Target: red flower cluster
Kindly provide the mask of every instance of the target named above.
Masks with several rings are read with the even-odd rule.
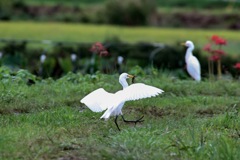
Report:
[[[220,55],[218,56],[225,55],[225,52],[224,51],[219,49],[220,50],[213,50],[212,52],[215,54]]]
[[[211,44],[206,44],[203,49],[204,51],[211,52]]]
[[[221,58],[220,57],[219,55],[213,55],[209,57],[209,60],[212,61],[217,61]]]
[[[227,44],[226,40],[216,35],[213,35],[211,38],[212,41],[217,45],[226,45]]]
[[[239,62],[235,64],[234,67],[235,69],[240,70],[240,62]]]
[[[100,42],[97,42],[95,43],[91,46],[90,51],[101,56],[105,56],[109,55],[109,53],[106,49]]]
[[[205,51],[211,54],[211,57],[210,55],[209,60],[214,61],[216,61],[220,59],[222,55],[225,55],[225,52],[224,51],[220,49],[222,45],[226,45],[227,43],[228,42],[224,39],[216,35],[214,35],[211,37],[211,41],[210,43],[205,45],[203,49]],[[212,45],[217,45],[219,46],[219,49],[213,49]],[[213,44],[212,43],[213,41]]]

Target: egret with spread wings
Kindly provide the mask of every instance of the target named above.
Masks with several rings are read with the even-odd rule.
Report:
[[[115,123],[119,131],[120,131],[117,121],[118,116],[121,115],[124,122],[134,122],[135,124],[138,122],[142,122],[143,120],[142,121],[143,116],[140,118],[136,120],[132,121],[125,120],[122,111],[122,106],[123,108],[125,102],[127,101],[131,101],[146,98],[153,97],[158,95],[164,92],[164,91],[158,88],[140,83],[136,83],[129,86],[127,82],[128,77],[129,78],[133,78],[135,77],[131,75],[126,73],[122,73],[119,77],[119,83],[122,85],[123,89],[115,93],[110,93],[106,91],[102,88],[100,88],[90,93],[81,100],[80,102],[85,104],[88,108],[94,112],[101,112],[105,110],[106,110],[102,116],[100,117],[104,119],[109,119],[111,115],[112,116],[116,116],[115,119]]]

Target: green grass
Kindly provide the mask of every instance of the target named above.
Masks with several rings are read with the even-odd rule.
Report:
[[[232,54],[239,54],[240,49],[239,44],[240,39],[239,38],[240,33],[238,31],[220,30],[215,29],[213,30],[189,29],[178,29],[147,27],[126,27],[103,25],[94,25],[74,24],[56,23],[48,22],[50,23],[24,22],[0,22],[0,30],[5,31],[0,33],[0,38],[17,39],[44,40],[48,40],[70,42],[90,42],[103,41],[110,38],[115,37],[119,37],[123,41],[132,43],[139,42],[156,42],[168,44],[172,45],[181,42],[188,40],[192,40],[195,44],[197,48],[201,48],[208,42],[207,38],[211,37],[214,33],[228,40],[228,45],[224,47],[227,53]]]
[[[93,113],[78,101],[96,88],[102,87],[111,93],[121,89],[121,85],[116,85],[118,82],[118,74],[110,75],[98,74],[95,76],[76,74],[70,74],[56,81],[48,80],[38,82],[34,85],[30,86],[14,81],[1,81],[0,88],[1,92],[0,97],[0,124],[1,128],[0,133],[0,159],[58,159],[62,158],[97,159],[211,159],[227,159],[236,160],[240,158],[240,143],[239,139],[240,135],[240,118],[239,114],[240,100],[239,101],[240,92],[239,81],[227,80],[211,81],[205,80],[200,83],[197,83],[191,80],[180,80],[172,78],[172,74],[159,72],[157,75],[138,75],[135,82],[141,82],[161,88],[166,92],[163,95],[153,98],[126,103],[123,109],[123,113],[127,119],[135,119],[140,116],[144,115],[144,122],[135,126],[130,124],[126,124],[119,119],[119,125],[122,130],[120,133],[117,129],[112,119],[105,121],[99,119],[102,113]]]

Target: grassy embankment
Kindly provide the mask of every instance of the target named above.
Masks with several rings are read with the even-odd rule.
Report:
[[[208,38],[215,34],[227,39],[228,43],[224,48],[227,53],[232,55],[239,54],[240,46],[239,32],[235,31],[223,30],[212,30],[190,29],[177,29],[165,28],[143,27],[126,27],[103,25],[93,25],[75,24],[53,23],[20,22],[0,22],[0,30],[5,31],[0,33],[0,38],[19,39],[42,40],[47,40],[72,42],[90,42],[103,41],[112,37],[116,37],[120,38],[120,40],[133,43],[138,42],[156,42],[168,44],[172,45],[186,40],[192,40],[195,44],[197,48],[201,48],[208,42]]]
[[[177,80],[165,73],[161,73],[157,76],[151,75],[147,76],[139,75],[135,82],[141,82],[158,87],[166,91],[159,97],[126,103],[123,112],[127,119],[135,119],[144,115],[144,122],[135,126],[130,124],[126,124],[119,119],[119,125],[122,130],[120,133],[117,129],[112,118],[108,121],[99,120],[102,113],[93,113],[78,101],[85,95],[96,88],[102,87],[111,92],[121,89],[120,85],[115,85],[118,81],[118,75],[104,75],[100,74],[95,77],[78,75],[69,75],[57,81],[48,80],[29,86],[12,81],[1,83],[0,118],[0,159],[56,159],[61,158],[98,159],[217,159],[240,159],[240,125],[239,111],[240,103],[239,99],[240,93],[239,81],[228,81],[222,80],[214,82],[204,81],[199,83],[189,80]]]

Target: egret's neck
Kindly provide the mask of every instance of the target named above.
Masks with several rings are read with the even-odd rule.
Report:
[[[123,89],[127,87],[128,87],[128,83],[127,83],[126,79],[119,79],[119,83],[122,85]]]
[[[190,47],[189,47],[186,52],[185,59],[186,61],[191,55],[192,57],[192,52],[194,48]]]

